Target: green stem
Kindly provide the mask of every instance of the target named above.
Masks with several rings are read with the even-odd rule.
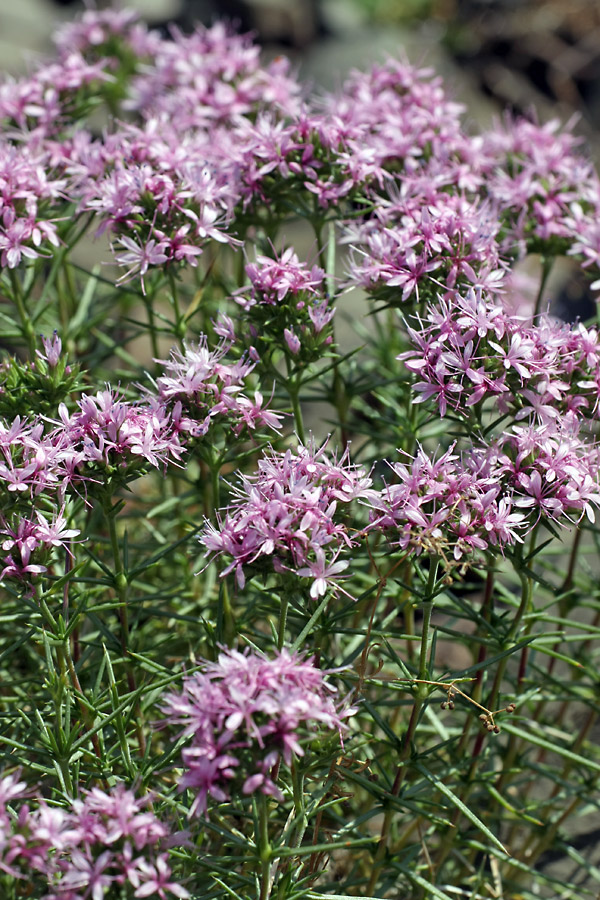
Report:
[[[268,815],[267,798],[264,794],[260,793],[257,800],[258,810],[258,831],[256,843],[259,854],[260,870],[260,889],[259,900],[268,900],[271,892],[271,880],[270,882],[272,849],[269,841],[268,824]]]
[[[539,289],[535,302],[534,311],[534,317],[539,315],[547,282],[553,266],[554,261],[554,257],[547,257],[542,255],[541,259],[542,267],[542,271]]]
[[[439,561],[436,557],[431,557],[430,566],[423,604],[423,621],[419,659],[418,680],[414,701],[408,726],[403,739],[397,770],[391,793],[393,797],[398,797],[407,769],[406,762],[408,758],[420,715],[429,694],[429,688],[423,681],[428,680],[429,670],[429,652],[431,621]],[[366,894],[372,895],[375,889],[381,868],[385,858],[394,811],[390,806],[385,812],[378,846]]]
[[[171,268],[169,268],[168,273],[175,319],[175,334],[179,342],[182,348],[186,329],[184,320],[180,310],[177,283],[175,276]]]
[[[304,445],[306,441],[305,436],[305,432],[301,407],[299,398],[300,386],[300,381],[299,376],[288,379],[287,386],[288,392],[291,402],[297,436],[299,441]],[[290,366],[288,359],[288,370]]]
[[[115,511],[109,498],[103,505],[105,515],[109,529],[109,534],[115,570],[114,585],[118,601],[118,614],[120,625],[120,638],[129,692],[135,695],[137,688],[135,676],[129,655],[128,593],[129,587],[128,578],[123,565],[116,528],[116,520]],[[138,698],[134,704],[135,718],[135,726],[140,755],[144,757],[146,745],[141,723],[141,709]]]
[[[144,299],[144,304],[146,308],[148,321],[148,326],[152,351],[153,359],[156,360],[160,359],[160,354],[158,342],[158,337],[156,328],[156,324],[153,307],[153,296]]]
[[[297,822],[295,834],[293,840],[293,846],[297,848],[301,846],[302,842],[308,823],[304,802],[304,775],[299,771],[296,759],[293,758],[291,768],[294,809]]]
[[[35,358],[36,341],[35,332],[30,318],[25,306],[21,285],[14,269],[9,269],[9,274],[12,290],[12,298],[16,306],[21,324],[22,334],[28,345],[31,359]]]
[[[289,603],[289,599],[285,593],[284,593],[281,601],[279,618],[278,639],[277,647],[280,652],[285,644],[285,633]]]

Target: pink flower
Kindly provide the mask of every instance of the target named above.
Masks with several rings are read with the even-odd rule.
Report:
[[[343,703],[335,702],[335,690],[326,679],[326,674],[302,657],[284,650],[271,659],[256,652],[222,651],[216,662],[203,664],[202,670],[184,678],[182,691],[166,695],[162,707],[166,715],[165,723],[184,726],[182,734],[191,739],[182,752],[182,761],[187,770],[180,784],[180,789],[191,788],[197,795],[192,807],[193,815],[206,812],[209,795],[219,802],[229,800],[229,789],[237,786],[245,795],[257,791],[281,798],[281,792],[272,779],[271,772],[281,758],[289,765],[293,754],[303,755],[302,741],[304,734],[324,729],[335,730],[341,735],[347,728],[343,720],[355,712]]]

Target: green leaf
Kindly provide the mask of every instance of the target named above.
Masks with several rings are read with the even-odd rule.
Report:
[[[591,769],[600,773],[600,764],[590,759],[579,755],[558,744],[551,742],[540,736],[524,730],[511,723],[505,722],[502,726],[503,730],[539,747],[546,749],[574,763]]]
[[[455,794],[434,774],[428,771],[419,761],[415,761],[413,765],[422,775],[426,779],[432,784],[452,803],[461,811],[463,815],[477,827],[491,842],[508,856],[510,856],[508,851],[499,840],[479,818],[473,811],[468,808],[462,800]]]

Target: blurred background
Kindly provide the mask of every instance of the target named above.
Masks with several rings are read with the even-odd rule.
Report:
[[[350,66],[361,66],[403,48],[411,61],[428,63],[445,75],[452,89],[469,103],[469,113],[479,120],[508,105],[522,113],[535,105],[542,119],[557,115],[566,119],[575,111],[582,116],[578,127],[597,153],[596,133],[600,125],[600,2],[596,0],[393,0],[130,0],[126,5],[137,9],[150,25],[166,29],[170,21],[189,31],[197,21],[209,25],[217,18],[227,18],[243,30],[252,30],[269,53],[286,52],[296,60],[302,75],[327,88],[333,88]],[[0,48],[3,69],[16,73],[23,70],[31,58],[50,50],[50,35],[56,23],[71,18],[85,6],[80,0],[0,0]]]

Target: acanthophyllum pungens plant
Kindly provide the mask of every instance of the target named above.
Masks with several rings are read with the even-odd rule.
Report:
[[[262,66],[256,45],[221,25],[166,37],[145,29],[130,12],[89,12],[57,33],[55,58],[0,86],[0,435],[1,511],[0,888],[5,899],[84,900],[155,898],[312,900],[349,897],[456,900],[596,897],[600,878],[589,849],[598,807],[597,688],[600,624],[598,565],[600,339],[596,325],[560,322],[549,313],[548,276],[559,258],[600,278],[600,182],[568,128],[510,117],[473,135],[433,74],[393,60],[350,76],[337,93],[309,96],[281,58]],[[539,271],[539,287],[530,290],[524,272]]]

